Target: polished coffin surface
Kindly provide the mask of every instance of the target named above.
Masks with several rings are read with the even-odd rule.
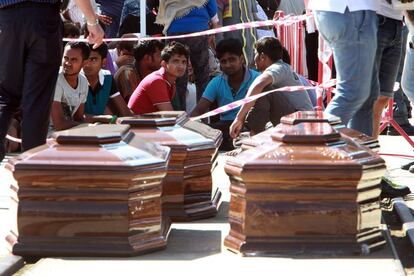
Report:
[[[218,148],[222,140],[222,135],[220,131],[213,129],[206,125],[198,122],[189,121],[185,112],[178,112],[159,112],[122,118],[118,118],[118,124],[126,124],[131,125],[132,129],[136,136],[152,141],[171,148],[171,156],[168,168],[168,172],[163,184],[163,191],[162,195],[163,205],[163,213],[174,221],[186,221],[211,217],[217,214],[217,205],[220,198],[221,192],[215,191],[212,195],[212,183],[211,172],[215,164]]]
[[[6,165],[12,171],[16,182],[11,187],[16,192],[13,197],[17,208],[17,229],[13,229],[8,239],[13,246],[13,253],[17,255],[30,256],[128,256],[165,248],[170,223],[163,220],[161,210],[161,182],[166,173],[168,159],[170,155],[170,149],[152,143],[144,142],[129,131],[129,126],[101,125],[68,130],[55,133],[55,140],[24,153]]]
[[[246,254],[304,254],[308,253],[339,254],[365,253],[383,242],[379,226],[381,213],[379,208],[380,180],[385,170],[385,162],[369,149],[360,145],[351,139],[343,137],[327,123],[300,123],[296,125],[279,124],[272,133],[273,143],[266,143],[245,151],[227,161],[225,169],[231,180],[231,198],[229,216],[231,230],[224,243],[230,250]]]
[[[311,123],[324,122],[328,123],[340,133],[342,137],[350,139],[361,145],[365,146],[369,148],[374,151],[378,151],[379,147],[378,140],[363,133],[348,128],[341,124],[340,118],[320,111],[299,111],[288,115],[281,118],[281,124],[280,124],[274,128],[271,128],[243,141],[242,142],[242,149],[248,149],[267,143],[275,143],[271,137],[273,133],[278,132],[280,128],[284,125],[296,125],[300,123],[308,122]]]

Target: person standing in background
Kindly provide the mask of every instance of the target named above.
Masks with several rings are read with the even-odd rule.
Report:
[[[216,0],[161,0],[160,3],[156,23],[164,26],[163,33],[169,36],[198,32],[207,30],[211,27],[215,28],[218,26],[217,7]],[[183,39],[174,39],[187,46],[190,51],[190,59],[193,66],[196,86],[197,88],[197,101],[201,98],[203,92],[209,80],[209,69],[208,64],[209,60],[208,45],[208,36],[199,36],[195,37],[190,37]],[[185,98],[188,81],[188,74],[186,73],[183,77],[178,79],[176,85],[177,89],[176,98],[174,101],[174,109],[182,110],[186,109],[186,102]]]
[[[111,18],[111,23],[108,24],[105,30],[105,37],[110,38],[116,38],[118,35],[119,26],[120,26],[121,15],[124,3],[124,0],[96,0],[96,3],[100,4],[100,8],[102,15],[104,15],[110,18]]]
[[[50,110],[62,55],[62,42],[63,28],[60,13],[60,1],[56,0],[31,1],[13,0],[0,0],[0,46],[1,50],[0,56],[0,161],[5,157],[4,140],[14,114],[21,108],[22,114],[22,149],[25,151],[45,143],[49,126]],[[77,4],[85,15],[89,31],[88,41],[97,47],[101,44],[104,33],[98,22],[98,18],[92,8],[89,0],[76,0]]]
[[[372,135],[372,110],[361,110],[361,108],[369,97],[371,92],[371,79],[377,46],[377,39],[378,21],[376,13],[378,9],[378,4],[377,0],[349,0],[345,1],[327,0],[310,0],[308,4],[308,8],[314,10],[315,21],[319,31],[323,38],[333,50],[333,53],[337,75],[337,84],[335,96],[328,105],[325,112],[339,117],[345,125],[368,135]]]
[[[255,0],[247,0],[243,1],[235,0],[216,0],[217,2],[219,24],[223,26],[227,26],[235,24],[256,21],[262,20],[257,16],[257,5]],[[254,69],[254,51],[252,46],[257,40],[257,32],[256,28],[250,28],[237,31],[227,32],[217,35],[217,42],[224,38],[235,38],[241,41],[243,45],[243,53],[246,60],[246,65]]]

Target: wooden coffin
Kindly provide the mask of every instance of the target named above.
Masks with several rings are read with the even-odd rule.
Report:
[[[327,254],[342,254],[367,253],[372,248],[384,243],[380,229],[381,212],[379,207],[380,181],[385,171],[385,163],[376,153],[350,139],[342,137],[338,132],[326,123],[300,123],[296,125],[288,125],[280,124],[272,134],[273,144],[267,143],[242,152],[234,158],[230,158],[225,165],[225,170],[231,181],[231,198],[229,214],[230,232],[223,244],[231,250],[245,254],[304,254],[308,253]]]
[[[163,183],[163,191],[162,195],[163,205],[163,213],[171,218],[172,221],[187,221],[211,217],[216,215],[221,192],[217,190],[212,194],[212,179],[211,174],[216,162],[217,152],[222,140],[222,135],[220,131],[213,129],[206,125],[198,122],[189,121],[185,112],[175,112],[160,112],[121,118],[118,119],[117,124],[129,124],[136,136],[152,141],[171,148],[171,157],[169,162],[167,175]]]
[[[165,177],[170,150],[154,143],[144,142],[129,131],[129,126],[99,125],[68,130],[55,133],[55,140],[22,154],[7,164],[7,168],[13,172],[15,183],[12,187],[15,193],[14,200],[17,205],[17,226],[8,238],[14,254],[25,256],[129,256],[165,248],[170,224],[162,219],[161,198],[161,181]]]
[[[244,150],[252,148],[265,143],[275,143],[271,137],[274,132],[278,132],[282,125],[296,125],[300,123],[309,122],[324,122],[328,123],[341,134],[342,137],[350,139],[360,144],[369,148],[374,151],[379,151],[379,144],[378,140],[365,134],[349,128],[345,127],[341,122],[340,118],[333,115],[328,114],[321,111],[299,111],[288,115],[281,118],[281,124],[275,127],[262,132],[242,142],[242,149]]]

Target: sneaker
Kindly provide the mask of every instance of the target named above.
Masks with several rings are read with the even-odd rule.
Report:
[[[410,189],[409,188],[405,186],[401,186],[391,182],[391,181],[385,178],[382,178],[381,183],[381,190],[380,199],[389,198],[403,197],[411,193]]]
[[[410,136],[414,135],[414,126],[413,126],[409,124],[400,125],[400,127]],[[387,135],[393,136],[397,136],[400,135],[398,131],[393,127],[390,125],[388,128]]]
[[[414,161],[408,163],[406,164],[401,166],[401,169],[406,170],[410,170],[410,168],[414,165]]]

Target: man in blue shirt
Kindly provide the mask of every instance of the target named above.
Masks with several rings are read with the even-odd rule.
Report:
[[[48,130],[51,105],[62,56],[62,34],[63,28],[60,16],[60,0],[34,0],[30,1],[18,0],[0,0],[0,124],[0,162],[5,155],[4,142],[7,131],[14,115],[20,108],[22,112],[22,150],[28,150],[45,143]],[[103,31],[99,25],[97,16],[93,10],[89,0],[76,0],[77,4],[84,14],[87,21],[89,32],[88,41],[96,47],[102,43]]]
[[[159,10],[156,23],[163,25],[164,27],[163,33],[169,36],[191,33],[208,30],[210,26],[214,28],[218,26],[217,7],[216,0],[167,0],[160,1]],[[195,82],[197,90],[197,100],[199,100],[209,80],[208,53],[208,36],[198,36],[196,37],[189,37],[175,40],[187,46],[190,51],[190,59],[194,70]],[[179,102],[175,109],[185,110],[185,98],[188,79],[187,73],[182,77],[177,80],[176,85],[177,89],[176,96]]]
[[[118,34],[118,31],[120,24],[121,15],[124,3],[124,0],[96,0],[97,3],[100,4],[100,7],[102,14],[107,16],[111,18],[112,22],[106,27],[105,32],[105,36],[108,38],[116,38]]]
[[[216,53],[219,60],[221,69],[223,73],[210,81],[197,105],[191,115],[196,116],[200,115],[208,111],[212,103],[216,101],[220,107],[238,100],[245,98],[248,89],[254,79],[260,75],[258,72],[247,68],[244,64],[244,56],[241,42],[233,38],[229,39],[224,39],[217,44],[216,49]],[[212,127],[223,131],[223,142],[220,148],[222,150],[233,150],[233,142],[229,135],[229,128],[232,122],[235,118],[239,108],[220,114],[220,121],[215,123],[211,124]]]

